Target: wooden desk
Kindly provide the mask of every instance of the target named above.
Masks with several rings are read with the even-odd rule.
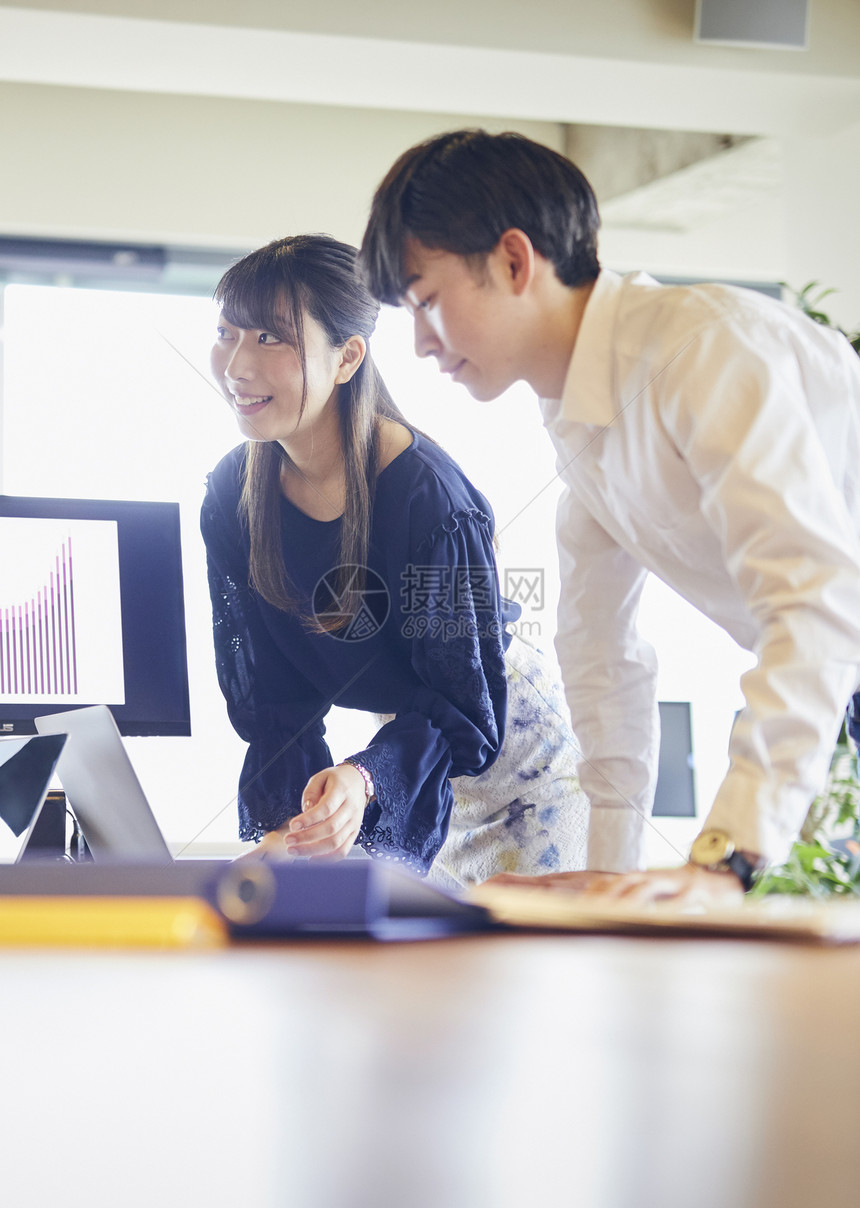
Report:
[[[3,1028],[0,1134],[3,1202],[13,1208],[551,1208],[814,1208],[858,1200],[860,949],[822,950],[768,944],[526,935],[462,939],[386,947],[363,942],[298,944],[178,954],[0,953],[0,1016]]]

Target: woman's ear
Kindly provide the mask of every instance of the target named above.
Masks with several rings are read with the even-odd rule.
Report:
[[[367,351],[366,341],[359,335],[352,335],[345,343],[339,351],[339,365],[334,384],[343,384],[349,381],[358,369],[363,361]]]

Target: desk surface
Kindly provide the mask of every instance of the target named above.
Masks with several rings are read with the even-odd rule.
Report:
[[[818,949],[776,944],[523,935],[464,938],[407,945],[300,943],[185,954],[0,952],[0,1017],[5,1032],[0,1069],[0,1142],[5,1202],[18,1208],[284,1208],[527,1208],[563,1205],[602,1208],[799,1208],[856,1201],[858,1179],[860,948]]]

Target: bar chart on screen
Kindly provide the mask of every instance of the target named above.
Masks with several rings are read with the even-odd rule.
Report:
[[[0,516],[0,699],[10,702],[33,703],[124,703],[124,687],[117,526],[113,521],[62,520]]]

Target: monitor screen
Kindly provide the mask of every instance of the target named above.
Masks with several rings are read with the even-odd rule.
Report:
[[[120,730],[125,735],[190,735],[190,719],[179,515],[177,503],[58,499],[0,495],[0,734],[35,734],[34,717],[54,711],[95,704],[108,704]]]
[[[659,708],[661,731],[658,772],[653,811],[654,816],[696,817],[696,809],[692,739],[691,710],[689,702],[661,702]]]

